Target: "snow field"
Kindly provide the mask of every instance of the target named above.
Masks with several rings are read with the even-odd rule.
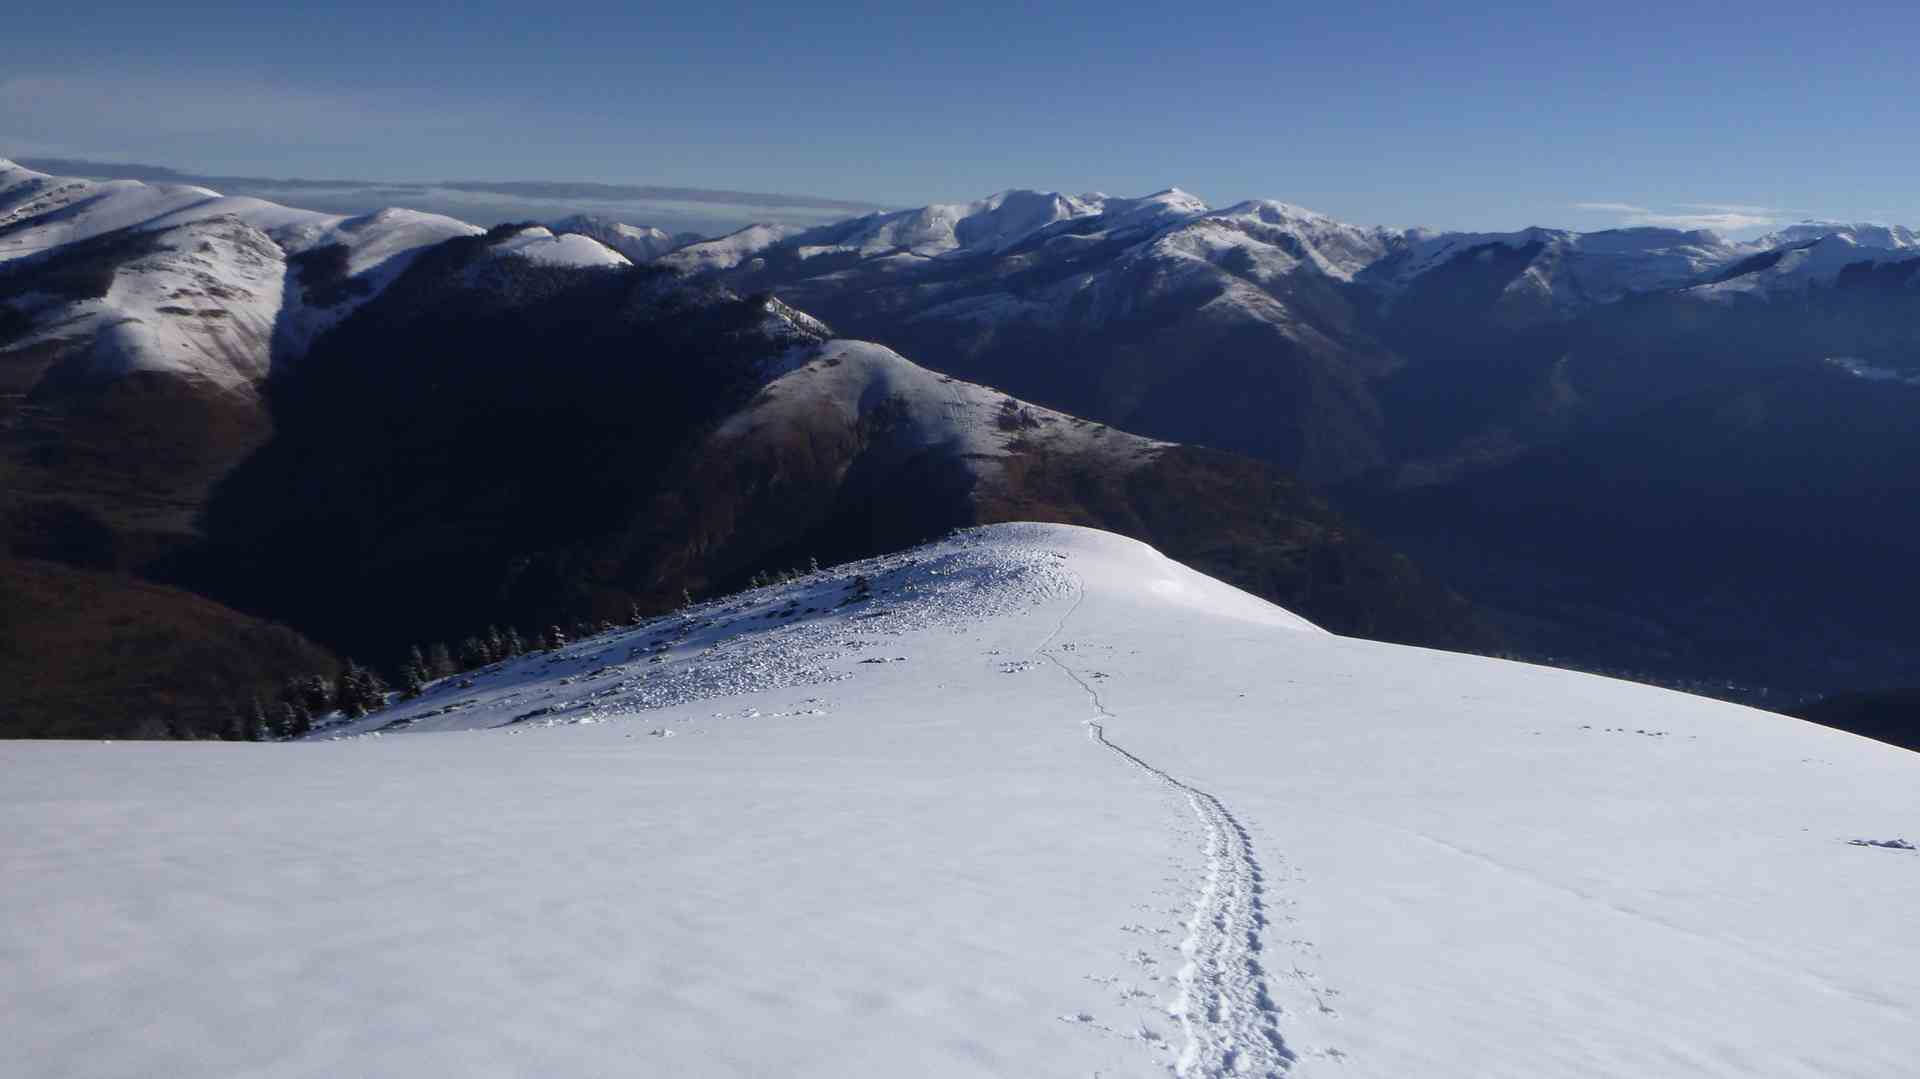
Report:
[[[1060,525],[976,529],[912,552],[810,575],[508,663],[299,745],[1,743],[0,940],[0,1031],[21,1074],[459,1074],[1316,1076],[1901,1075],[1920,1046],[1920,946],[1905,924],[1920,900],[1920,854],[1851,842],[1913,833],[1920,806],[1914,755],[1763,712],[1568,672],[1340,638],[1119,537]]]

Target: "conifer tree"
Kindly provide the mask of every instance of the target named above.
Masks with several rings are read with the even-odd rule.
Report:
[[[508,643],[499,627],[490,625],[485,641],[486,647],[492,662],[497,662],[509,658]]]
[[[519,656],[525,653],[526,649],[523,641],[516,627],[509,626],[507,630],[507,645],[511,656]]]
[[[385,705],[385,684],[376,671],[361,666],[349,658],[347,670],[342,677],[338,700],[339,707],[350,716],[357,718]]]
[[[549,651],[556,650],[564,646],[568,640],[567,636],[558,624],[549,626],[544,641],[544,648]]]
[[[308,712],[295,701],[283,702],[282,713],[282,726],[283,736],[290,739],[303,737],[311,732],[311,718]]]
[[[462,642],[460,650],[460,664],[462,670],[471,670],[486,665],[489,661],[485,645],[478,637],[469,636]]]
[[[250,724],[248,735],[250,741],[268,741],[273,740],[275,732],[265,705],[257,693],[252,698],[249,716]]]
[[[635,627],[642,625],[646,621],[637,603],[638,602],[630,602],[628,625]]]
[[[452,675],[458,670],[447,645],[443,643],[435,643],[428,651],[428,671],[431,678],[442,678]]]
[[[409,699],[419,696],[423,692],[429,679],[426,659],[419,646],[415,645],[410,650],[409,656],[402,669],[402,693]]]

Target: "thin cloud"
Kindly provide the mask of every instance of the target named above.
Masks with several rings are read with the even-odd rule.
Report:
[[[1683,202],[1674,204],[1672,210],[1660,210],[1636,204],[1616,201],[1587,201],[1572,204],[1572,208],[1579,211],[1614,216],[1619,227],[1654,227],[1693,231],[1702,230],[1724,233],[1744,232],[1773,227],[1781,223],[1787,212],[1773,208],[1748,204]]]
[[[1628,223],[1632,225],[1692,230],[1705,230],[1724,233],[1772,227],[1780,223],[1778,218],[1747,213],[1721,212],[1722,213],[1672,214],[1644,213],[1632,218]]]
[[[1804,213],[1803,211],[1761,205],[1734,203],[1706,203],[1683,202],[1674,204],[1681,209],[1703,211],[1713,213],[1730,213],[1772,217],[1792,216]]]

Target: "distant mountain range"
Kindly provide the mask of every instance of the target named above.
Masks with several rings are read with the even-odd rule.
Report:
[[[585,219],[481,229],[450,218],[399,209],[347,218],[181,185],[62,179],[0,164],[0,542],[0,681],[34,688],[0,700],[0,733],[98,735],[217,729],[234,703],[347,655],[389,665],[410,646],[508,624],[530,633],[550,623],[592,625],[739,585],[758,573],[888,551],[965,524],[1012,519],[1060,520],[1125,531],[1346,632],[1446,646],[1488,648],[1499,641],[1463,601],[1340,517],[1278,468],[1240,456],[1138,437],[920,367],[885,347],[843,339],[791,305],[632,261],[671,237]]]
[[[1280,202],[1249,202],[1217,210],[1176,189],[1138,200],[1009,191],[980,202],[869,216],[803,231],[753,230],[681,248],[661,261],[743,292],[770,292],[852,335],[883,342],[935,368],[1132,431],[1255,455],[1327,487],[1334,501],[1467,589],[1539,657],[1703,688],[1761,702],[1803,692],[1910,683],[1919,636],[1907,615],[1920,597],[1909,568],[1920,555],[1920,283],[1920,235],[1898,226],[1810,222],[1743,244],[1705,232],[1648,228],[1472,234],[1357,227]]]
[[[306,664],[319,646],[382,662],[408,644],[498,621],[604,617],[814,557],[869,555],[961,524],[1033,517],[1123,530],[1344,632],[1519,654],[1782,706],[1818,694],[1912,684],[1920,485],[1908,463],[1920,449],[1920,243],[1897,226],[1804,224],[1752,243],[1664,229],[1466,234],[1354,226],[1277,201],[1214,209],[1178,189],[1136,199],[1023,191],[804,228],[763,223],[708,241],[584,214],[490,228],[406,209],[342,217],[188,185],[58,178],[0,165],[0,363],[10,557],[35,563],[15,609],[39,608],[63,567],[215,601],[233,618],[278,620],[305,636],[274,654]],[[1473,609],[1394,552],[1399,549],[1472,597]],[[1320,486],[1346,519],[1290,477]],[[369,607],[407,612],[369,623]]]
[[[710,236],[728,232],[754,221],[770,219],[796,225],[812,225],[882,208],[872,203],[795,194],[636,184],[615,184],[542,179],[511,181],[460,180],[402,181],[372,179],[263,177],[201,174],[157,165],[32,156],[17,163],[44,174],[97,180],[132,180],[159,185],[190,185],[216,189],[229,195],[255,197],[353,217],[396,206],[485,221],[541,219],[584,211],[611,219],[638,220]]]

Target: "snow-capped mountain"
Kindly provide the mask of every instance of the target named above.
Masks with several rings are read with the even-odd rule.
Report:
[[[689,242],[690,237],[677,236],[659,228],[632,225],[600,217],[582,214],[573,215],[551,223],[548,227],[555,233],[586,236],[619,253],[635,264],[649,262]]]
[[[1843,510],[1846,536],[1905,535],[1902,436],[1880,416],[1900,399],[1870,400],[1832,381],[1869,370],[1883,398],[1909,391],[1920,334],[1920,253],[1909,230],[1888,226],[1804,224],[1747,244],[1703,232],[1640,228],[1583,233],[1546,229],[1474,234],[1355,227],[1284,203],[1254,202],[1215,211],[1176,191],[1144,200],[1028,195],[1023,202],[1067,208],[1021,220],[1024,235],[982,228],[992,243],[959,244],[980,204],[877,216],[831,230],[734,242],[704,270],[690,259],[676,267],[794,303],[847,335],[879,341],[936,369],[1145,435],[1248,453],[1330,486],[1398,538],[1515,603],[1512,626],[1563,642],[1547,653],[1617,670],[1725,669],[1720,681],[1790,677],[1810,689],[1850,688],[1827,660],[1804,655],[1782,665],[1803,620],[1834,609],[1858,632],[1832,664],[1867,663],[1874,684],[1892,684],[1907,648],[1885,636],[1899,602],[1851,577],[1805,590],[1813,606],[1763,613],[1723,559],[1685,557],[1708,570],[1636,585],[1662,600],[1657,631],[1646,630],[1647,607],[1617,585],[1585,587],[1596,558],[1631,578],[1635,567],[1680,565],[1664,544],[1704,542],[1700,527],[1657,539],[1631,525],[1674,510],[1645,504],[1661,473],[1588,477],[1600,493],[1528,480],[1529,499],[1554,488],[1573,501],[1520,511],[1502,468],[1570,468],[1558,447],[1611,429],[1664,430],[1672,456],[1702,465],[1703,494],[1745,488],[1727,446],[1748,444],[1756,400],[1810,471],[1849,474],[1876,493]],[[1740,543],[1792,561],[1808,544],[1788,522],[1833,512],[1816,486],[1780,487],[1740,503]],[[1515,540],[1542,521],[1584,518],[1589,497],[1606,524],[1567,546],[1565,564],[1543,567],[1556,554]],[[1880,537],[1850,556],[1820,559],[1814,574],[1827,577],[1843,564],[1891,580],[1920,549]],[[1712,397],[1692,434],[1664,424],[1654,412]],[[953,242],[915,248],[909,224],[950,221]],[[1429,525],[1393,507],[1409,489],[1422,489]],[[1753,625],[1771,627],[1766,662],[1750,640]],[[1808,381],[1813,393],[1781,393],[1779,380]]]
[[[1773,714],[1565,671],[1342,638],[1120,537],[1078,528],[1009,524],[736,594],[430,685],[422,696],[291,745],[0,743],[0,801],[22,885],[0,890],[0,1033],[27,1074],[542,1074],[1262,1077],[1694,1076],[1877,1079],[1904,1074],[1920,1047],[1920,940],[1908,928],[1920,896],[1912,827],[1920,815],[1920,756]]]
[[[1844,236],[1862,249],[1902,250],[1920,248],[1920,231],[1905,226],[1863,222],[1831,222],[1809,221],[1793,225],[1760,239],[1754,246],[1762,248],[1789,247],[1835,235]]]
[[[1714,302],[1737,297],[1769,299],[1792,298],[1812,288],[1833,288],[1847,278],[1857,283],[1883,278],[1883,284],[1920,290],[1920,247],[1905,230],[1842,227],[1816,232],[1812,225],[1786,230],[1796,238],[1752,254],[1706,282],[1687,288],[1689,295]]]
[[[793,226],[770,224],[757,224],[748,226],[727,235],[686,245],[661,257],[660,263],[686,273],[700,274],[732,270],[751,260],[761,251],[804,230]]]
[[[1522,260],[1521,268],[1505,285],[1500,302],[1513,317],[1541,320],[1555,319],[1636,293],[1682,287],[1717,271],[1753,250],[1751,246],[1729,243],[1710,231],[1683,231],[1659,228],[1629,228],[1586,233],[1534,228],[1512,233],[1452,233],[1436,235],[1409,246],[1401,256],[1372,266],[1373,280],[1390,292],[1406,288],[1423,275],[1444,270],[1452,261],[1490,263],[1499,255]]]
[[[10,351],[35,350],[69,377],[110,378],[136,372],[161,372],[205,381],[226,391],[249,391],[275,364],[297,362],[317,337],[383,291],[423,252],[449,239],[482,235],[485,229],[447,217],[394,208],[352,218],[301,210],[251,198],[231,198],[200,186],[55,178],[0,160],[0,299],[23,329],[15,329],[0,346]],[[563,267],[617,267],[653,258],[665,233],[574,218],[554,229],[534,226],[501,231],[490,240],[494,254]],[[641,253],[631,259],[612,240]]]
[[[1,463],[9,478],[0,544],[35,568],[0,559],[6,601],[61,589],[97,600],[31,607],[40,627],[23,659],[48,694],[0,701],[0,730],[52,734],[208,729],[241,686],[262,689],[312,663],[317,648],[262,630],[256,668],[98,671],[67,659],[57,644],[137,623],[171,635],[247,624],[238,610],[262,613],[342,652],[383,663],[416,642],[503,620],[523,625],[623,613],[631,601],[657,608],[811,556],[860,557],[982,521],[1035,518],[1108,526],[1139,534],[1347,631],[1439,644],[1484,645],[1492,639],[1466,603],[1366,537],[1269,465],[1129,434],[926,369],[884,347],[837,339],[824,323],[781,301],[647,270],[585,234],[524,223],[480,229],[401,210],[344,219],[135,183],[88,203],[84,184],[56,209],[41,177],[15,184],[16,208],[40,200],[8,238],[44,237],[49,246],[0,264]],[[159,715],[129,712],[126,693],[157,681],[181,692]],[[144,604],[144,617],[81,629],[60,620]],[[117,231],[84,226],[88,211],[129,201]],[[1184,198],[1174,193],[1128,206],[1127,218],[1154,218]],[[1023,200],[1007,196],[982,213],[1016,214]],[[183,198],[202,215],[173,224]],[[368,623],[366,609],[396,605],[393,615]],[[955,237],[986,236],[962,220]]]
[[[1311,593],[1348,631],[1460,645],[1463,621],[1443,590],[1384,568],[1385,547],[1336,543],[1352,526],[1316,516],[1276,472],[1195,448],[1245,454],[1328,485],[1374,527],[1502,602],[1495,611],[1509,639],[1556,641],[1529,654],[1668,679],[1784,680],[1797,694],[1869,687],[1897,679],[1913,642],[1896,582],[1911,559],[1901,395],[1913,387],[1920,252],[1901,229],[1817,225],[1752,245],[1661,229],[1461,235],[1353,226],[1283,202],[1256,201],[1216,210],[1177,188],[1136,199],[1012,190],[975,202],[877,214],[811,230],[757,228],[677,248],[636,272],[606,223],[477,227],[402,210],[341,219],[181,185],[67,181],[7,168],[0,238],[0,349],[13,549],[180,580],[246,577],[229,596],[258,610],[304,610],[344,641],[361,625],[344,596],[428,580],[450,633],[493,615],[452,585],[478,573],[523,618],[548,594],[580,607],[619,601],[613,581],[663,603],[689,584],[732,585],[759,560],[800,557],[809,527],[860,554],[958,524],[1031,516],[1123,527],[1189,557],[1245,558],[1233,578],[1289,603]],[[951,402],[888,391],[926,379],[874,375],[854,406],[852,427],[791,425],[693,465],[687,415],[717,426],[764,386],[767,357],[836,337],[874,342],[1016,409],[967,415],[981,432],[1041,414],[1079,417],[1177,446],[1138,469],[1050,446],[1045,425],[1009,439],[1002,467],[965,467],[970,439],[942,434],[926,454],[909,439]],[[1710,503],[1738,525],[1737,544],[1778,564],[1820,550],[1790,589],[1755,591],[1705,539],[1717,530],[1682,524],[1653,543],[1633,522],[1667,519],[1733,489],[1758,430],[1774,431],[1796,474],[1843,475],[1864,494],[1837,509],[1815,480]],[[278,609],[255,590],[290,564],[328,564],[331,535],[350,535],[379,573],[306,574]],[[564,503],[596,506],[555,550],[530,524]],[[1832,615],[1830,655],[1793,648],[1800,626]],[[482,439],[447,412],[502,417],[515,437]],[[715,489],[757,491],[752,510],[701,511]],[[1689,470],[1649,465],[1633,450],[1655,434]],[[1226,514],[1233,478],[1273,497]],[[386,428],[341,444],[341,424],[378,414]],[[416,480],[490,472],[514,478],[495,486]],[[375,452],[420,461],[419,476],[390,476]],[[832,507],[825,518],[793,511],[803,488]],[[1587,523],[1543,548],[1544,521]],[[1219,523],[1216,533],[1178,535],[1185,514]],[[639,551],[676,569],[641,582]],[[1686,472],[1700,489],[1651,498]],[[649,514],[675,523],[657,536],[633,524]],[[1580,459],[1581,484],[1546,479]],[[1800,598],[1777,611],[1754,606],[1790,590]],[[1289,544],[1250,554],[1275,529]],[[1790,521],[1830,521],[1811,539]],[[558,481],[539,462],[572,459]],[[272,406],[255,391],[280,376]],[[1600,445],[1616,469],[1592,469]],[[317,482],[326,498],[291,499]]]
[[[479,234],[481,229],[449,218],[396,209],[359,217],[318,214],[193,186],[56,179],[0,160],[0,297],[21,325],[0,346],[10,352],[35,351],[73,377],[106,378],[149,370],[200,379],[228,391],[251,389],[279,358],[295,358],[319,335],[396,278],[419,252],[452,237]]]

